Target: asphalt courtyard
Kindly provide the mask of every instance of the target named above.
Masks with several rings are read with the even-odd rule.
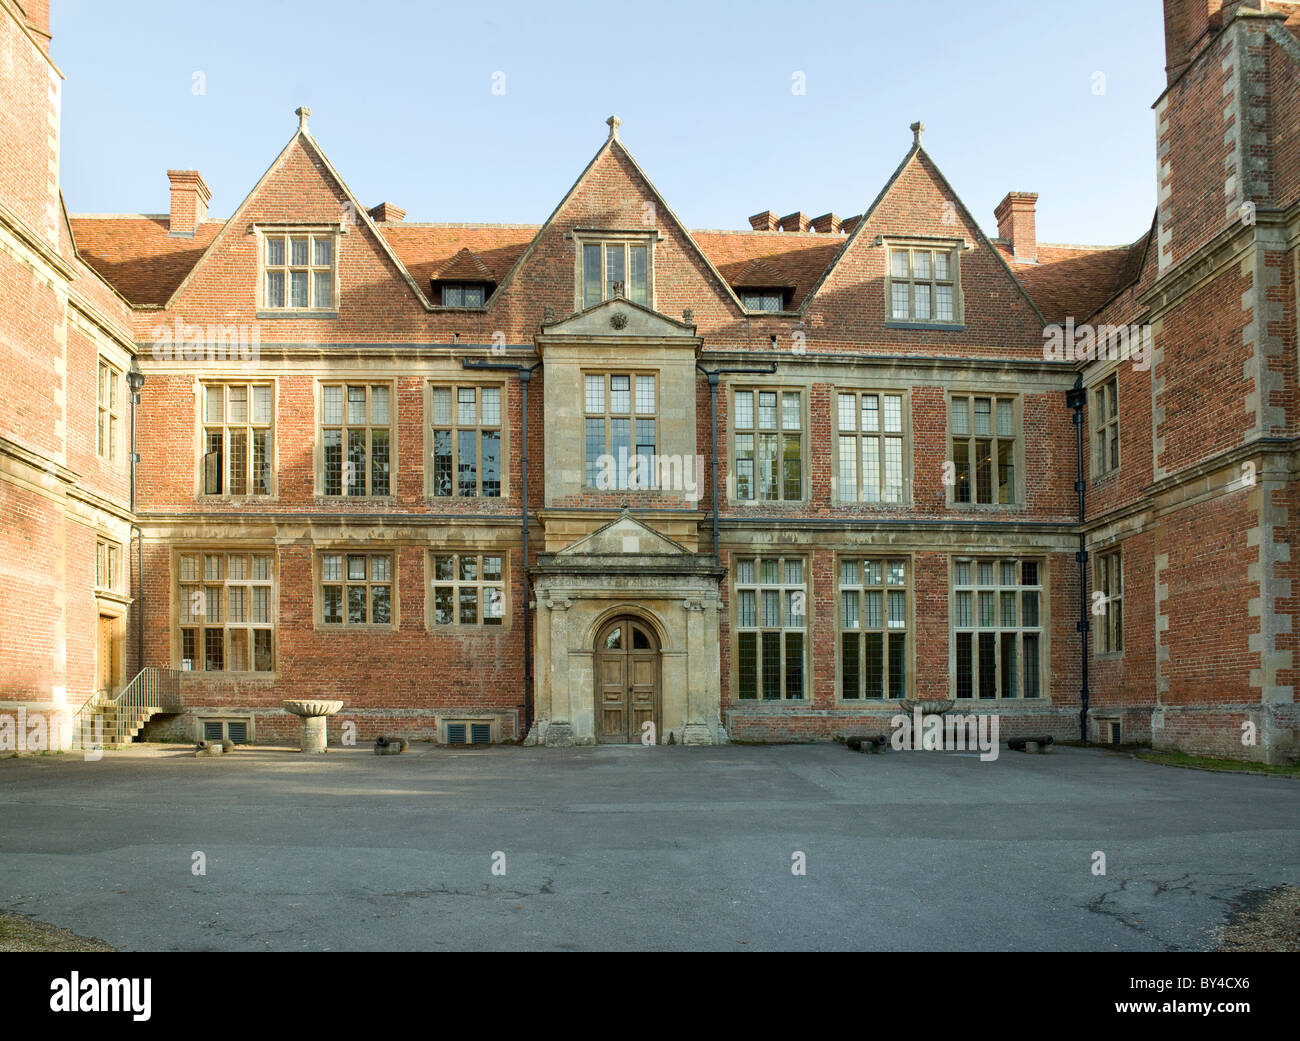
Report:
[[[1300,879],[1300,783],[1284,778],[1220,774],[1158,766],[1099,750],[1057,749],[1043,757],[1004,751],[995,763],[962,753],[910,752],[863,756],[837,745],[458,750],[419,744],[396,758],[348,748],[313,758],[287,749],[244,748],[229,756],[200,760],[181,747],[143,746],[89,763],[78,754],[0,760],[0,906],[132,950],[716,949],[729,950],[1199,950],[1214,947],[1217,929],[1248,895]]]

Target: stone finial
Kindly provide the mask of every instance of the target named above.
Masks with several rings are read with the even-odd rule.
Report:
[[[308,121],[311,114],[311,109],[305,106],[301,106],[295,110],[295,115],[299,116],[299,132],[304,133],[308,133]]]
[[[694,316],[693,309],[687,308],[683,310],[682,319],[684,325],[694,325]]]
[[[543,325],[553,324],[555,320],[555,312],[553,306],[548,305],[544,308]]]
[[[925,130],[925,125],[919,121],[910,125],[910,129],[914,136],[914,146],[918,148],[922,147],[922,136]]]
[[[612,115],[605,121],[609,128],[609,140],[618,140],[618,129],[622,121],[616,115]]]

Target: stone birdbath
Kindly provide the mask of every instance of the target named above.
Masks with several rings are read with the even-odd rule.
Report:
[[[932,715],[944,715],[955,707],[956,699],[909,699],[901,699],[899,704],[906,714],[911,715],[919,708],[923,716]]]
[[[286,711],[298,716],[302,719],[300,750],[305,753],[327,753],[326,718],[340,711],[343,706],[343,701],[305,700],[286,700],[282,703]]]

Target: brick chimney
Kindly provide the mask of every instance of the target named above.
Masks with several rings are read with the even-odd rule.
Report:
[[[211,193],[199,172],[192,170],[169,170],[168,175],[171,185],[171,201],[169,235],[177,237],[193,237],[198,225],[207,217],[207,209]]]
[[[368,211],[372,219],[380,223],[392,223],[403,222],[406,211],[388,202],[383,202]]]
[[[779,230],[780,221],[776,214],[769,209],[749,217],[749,221],[753,229],[759,231],[774,231]]]
[[[819,233],[839,233],[842,225],[841,219],[832,212],[811,219],[811,226],[813,230]]]
[[[27,26],[36,36],[43,50],[48,54],[51,34],[50,29],[50,0],[17,0],[25,18]]]
[[[994,211],[998,224],[998,237],[1010,244],[1014,257],[1019,260],[1037,261],[1036,222],[1036,204],[1038,197],[1037,193],[1010,192]]]
[[[1200,52],[1208,41],[1222,26],[1225,20],[1235,15],[1240,8],[1261,9],[1261,0],[1170,0],[1164,0],[1167,79],[1170,84],[1179,77]]]
[[[804,232],[808,231],[811,225],[809,218],[803,213],[797,211],[780,219],[780,230],[787,232]]]

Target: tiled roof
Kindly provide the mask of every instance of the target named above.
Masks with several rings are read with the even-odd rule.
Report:
[[[1134,277],[1133,265],[1140,265],[1146,237],[1131,246],[1111,247],[1094,247],[1038,244],[1036,264],[1015,261],[1009,246],[999,240],[994,244],[1049,323],[1063,323],[1068,316],[1081,322],[1091,315]]]
[[[794,287],[795,291],[789,307],[798,309],[846,242],[847,236],[841,234],[797,233],[741,231],[692,231],[692,237],[730,285],[760,288]],[[762,283],[750,282],[751,270],[759,262],[768,273]]]
[[[462,252],[467,250],[487,274],[474,276],[500,284],[538,232],[540,225],[495,225],[386,223],[379,225],[379,229],[418,285],[427,291],[431,279],[451,277],[471,277],[467,275],[449,276],[443,272],[450,271]]]
[[[201,223],[192,238],[170,237],[168,216],[144,215],[100,216],[70,215],[69,220],[81,258],[134,306],[164,305],[188,274],[224,223],[217,219]]]
[[[69,218],[82,258],[135,306],[165,305],[225,223],[219,220],[203,221],[193,238],[174,238],[168,235],[169,218],[155,215],[77,215]],[[540,225],[428,224],[390,222],[376,225],[418,285],[427,290],[433,278],[501,283],[536,235]],[[707,230],[691,232],[697,244],[733,288],[793,288],[790,308],[799,308],[848,239],[844,234]],[[1017,263],[1005,242],[994,244],[1049,322],[1060,322],[1070,315],[1082,321],[1137,276],[1146,244],[1145,236],[1129,247],[1038,246],[1038,264]]]
[[[437,276],[441,280],[451,280],[473,282],[490,282],[495,281],[485,264],[465,246],[446,264],[442,267]]]

